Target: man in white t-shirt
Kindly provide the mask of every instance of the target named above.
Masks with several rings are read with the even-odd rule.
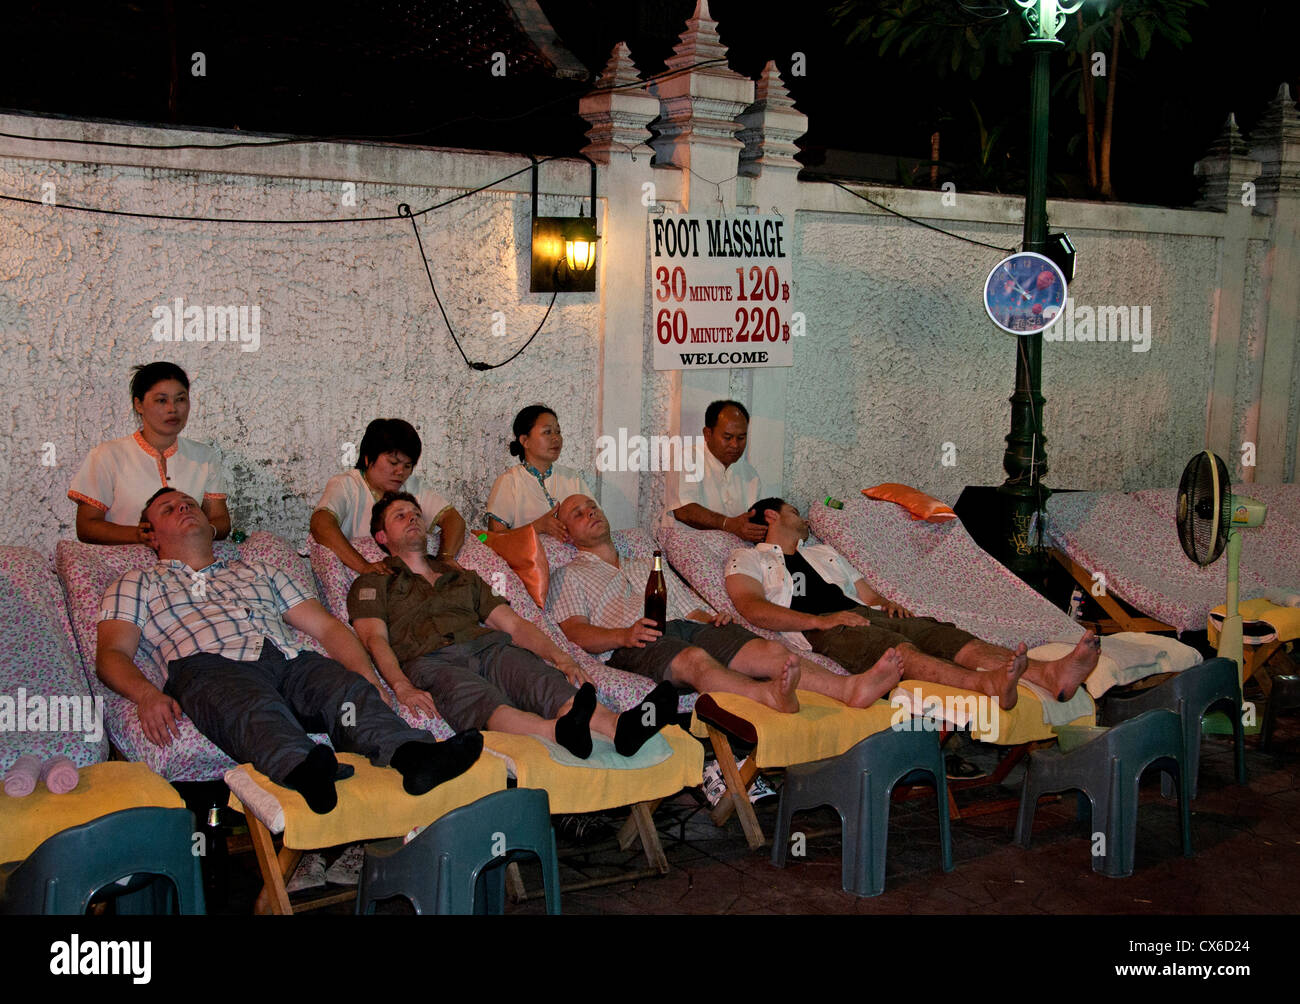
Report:
[[[711,403],[705,411],[703,474],[699,481],[689,481],[684,471],[668,479],[668,509],[676,520],[696,529],[722,529],[750,542],[762,541],[764,529],[750,521],[751,508],[759,497],[761,485],[758,473],[744,458],[747,442],[749,415],[743,405],[736,401],[724,400]]]
[[[1024,642],[1014,651],[985,642],[953,625],[925,617],[913,617],[877,592],[840,554],[827,544],[805,545],[810,529],[795,507],[775,497],[756,502],[754,520],[765,528],[765,541],[752,548],[736,548],[726,566],[727,593],[743,618],[760,627],[785,633],[788,644],[825,655],[854,672],[861,672],[892,648],[901,657],[904,678],[943,684],[998,698],[1000,709],[1010,710],[1017,701],[1017,681],[1022,676],[1062,700],[1068,700],[1097,665],[1100,645],[1095,634],[1087,632],[1072,652],[1061,659],[1048,662],[1028,659]]]

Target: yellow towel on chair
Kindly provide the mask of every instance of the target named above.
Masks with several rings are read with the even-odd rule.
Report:
[[[394,769],[374,767],[365,756],[339,752],[338,761],[355,767],[355,775],[337,783],[338,805],[330,813],[318,814],[312,811],[298,792],[275,784],[247,763],[226,776],[242,771],[283,808],[285,846],[302,851],[367,840],[403,836],[416,826],[428,824],[453,810],[506,787],[505,767],[498,758],[482,755],[467,772],[437,786],[422,796],[412,796],[403,791],[401,775]],[[229,806],[240,813],[247,810],[232,791]]]
[[[1300,608],[1279,606],[1266,599],[1258,598],[1239,603],[1239,612],[1244,620],[1262,620],[1273,626],[1276,630],[1280,641],[1288,641],[1300,638]],[[1208,625],[1209,643],[1215,647],[1218,643],[1218,632],[1212,621]],[[1210,612],[1222,616],[1226,616],[1226,605],[1220,605]]]
[[[756,765],[761,768],[783,767],[840,755],[864,738],[911,719],[911,705],[919,694],[921,705],[914,712],[921,715],[929,703],[936,700],[945,708],[965,708],[973,695],[969,691],[921,681],[903,680],[891,695],[893,702],[882,700],[865,709],[849,708],[834,699],[806,691],[797,691],[801,710],[794,715],[780,713],[746,698],[721,692],[709,695],[721,709],[752,724],[759,739],[754,754]],[[986,729],[980,727],[978,714],[970,725],[972,738],[1004,746],[1055,738],[1050,726],[1045,724],[1040,700],[1022,686],[1015,709],[997,712]],[[703,736],[705,731],[697,716],[692,719],[692,733]],[[1089,713],[1070,724],[1094,724],[1096,713]]]
[[[174,787],[143,763],[118,761],[101,763],[80,769],[77,788],[66,794],[51,794],[43,783],[31,794],[21,799],[0,795],[0,862],[22,861],[47,838],[57,833],[111,813],[137,807],[184,808],[184,803]]]
[[[568,766],[553,759],[542,742],[534,737],[484,731],[485,755],[494,754],[504,762],[508,760],[520,788],[534,788],[547,790],[552,814],[592,812],[674,795],[683,788],[698,785],[702,782],[703,747],[676,726],[668,726],[659,733],[672,748],[673,756],[653,766],[639,769],[604,769]]]
[[[747,698],[732,694],[717,692],[710,695],[719,708],[753,725],[759,739],[753,754],[758,768],[774,768],[809,762],[841,754],[866,737],[889,728],[895,708],[885,701],[878,701],[869,708],[854,709],[823,695],[801,690],[797,692],[801,710],[794,714],[783,714]],[[693,716],[691,727],[692,733],[702,736],[706,734],[698,716]]]

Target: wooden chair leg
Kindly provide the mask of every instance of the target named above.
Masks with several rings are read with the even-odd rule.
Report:
[[[748,795],[748,789],[757,770],[751,757],[743,772],[738,767],[728,739],[724,734],[706,722],[707,731],[727,786],[727,793],[710,815],[716,825],[722,826],[734,811],[740,821],[748,843],[751,849],[758,849],[766,842]]]
[[[617,835],[618,845],[621,851],[630,850],[640,839],[641,835],[635,813],[631,813],[620,828]],[[663,800],[655,799],[644,804],[652,816]]]
[[[250,812],[246,816],[251,840],[264,883],[255,903],[254,913],[261,914],[289,915],[293,913],[285,885],[285,878],[291,875],[303,852],[283,847],[277,857],[271,832]]]
[[[662,874],[668,874],[669,868],[665,853],[652,817],[653,805],[657,805],[657,801],[636,803],[631,808],[630,819],[635,825],[641,845],[650,866]]]
[[[517,863],[512,861],[506,865],[505,876],[507,893],[512,903],[521,903],[527,899],[527,890]]]

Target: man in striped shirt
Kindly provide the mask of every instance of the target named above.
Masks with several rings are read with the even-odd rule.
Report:
[[[469,769],[482,749],[482,737],[475,730],[437,744],[427,732],[406,726],[375,687],[376,673],[357,637],[286,574],[263,563],[214,560],[212,526],[193,497],[165,487],[150,498],[140,516],[153,526],[157,565],[124,573],[105,593],[99,616],[96,672],[106,685],[135,702],[145,736],[160,747],[178,736],[179,716],[188,715],[198,729],[237,762],[249,762],[274,782],[299,791],[313,811],[324,814],[336,806],[335,782],[350,774],[328,746],[313,743],[299,719],[320,721],[337,748],[366,755],[374,764],[399,770],[405,791],[417,796]],[[161,691],[132,662],[138,649],[164,671],[167,683]],[[292,629],[304,632],[324,646],[329,658],[301,646]]]

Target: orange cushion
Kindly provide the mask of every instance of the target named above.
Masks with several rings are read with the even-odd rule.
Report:
[[[861,491],[869,498],[893,502],[902,506],[911,513],[913,519],[922,519],[932,522],[940,523],[957,518],[953,509],[940,501],[918,490],[902,484],[894,483],[885,483]]]
[[[523,582],[529,594],[539,607],[544,609],[549,585],[549,563],[535,529],[530,524],[520,528],[503,532],[486,532],[484,542],[506,561]]]

